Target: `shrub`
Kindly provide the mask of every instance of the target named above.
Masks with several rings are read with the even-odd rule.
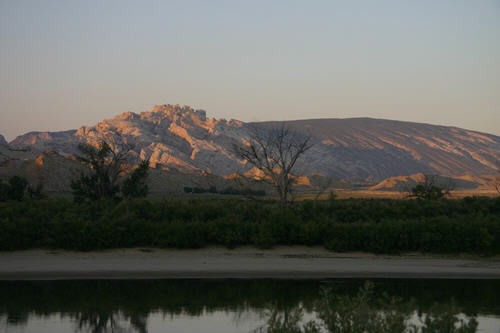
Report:
[[[79,204],[63,199],[52,199],[13,201],[0,204],[0,250],[10,250],[40,247],[85,250],[142,246],[187,248],[204,246],[209,244],[225,246],[231,248],[243,245],[253,245],[264,248],[280,245],[321,245],[333,251],[365,251],[379,253],[395,253],[411,251],[447,253],[459,253],[500,254],[500,216],[497,212],[500,199],[470,198],[455,201],[443,199],[438,202],[407,200],[371,200],[359,199],[335,200],[333,205],[329,202],[297,202],[283,211],[274,201],[260,201],[214,198],[192,198],[183,200],[156,201],[141,199],[119,202],[112,200],[101,200]]]
[[[129,198],[135,198],[146,197],[149,191],[148,185],[146,183],[146,179],[148,175],[149,165],[149,161],[143,160],[139,165],[124,182],[122,188],[122,192],[124,197]]]

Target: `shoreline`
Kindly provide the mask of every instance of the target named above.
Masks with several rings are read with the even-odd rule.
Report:
[[[0,252],[0,280],[54,280],[77,279],[257,279],[263,278],[280,279],[372,278],[453,279],[500,279],[500,257],[487,258],[459,255],[455,257],[417,254],[393,255],[378,255],[366,253],[335,253],[319,247],[294,246],[290,247],[281,246],[268,250],[263,250],[251,247],[243,247],[230,250],[225,248],[215,247],[200,249],[118,249],[95,252],[74,252],[59,250],[33,250],[6,252]]]

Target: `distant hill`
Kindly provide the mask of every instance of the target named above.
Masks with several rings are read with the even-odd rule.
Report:
[[[345,180],[366,180],[378,182],[390,177],[403,176],[419,173],[428,173],[451,176],[495,174],[497,162],[500,158],[500,137],[493,135],[452,127],[388,120],[365,118],[344,119],[318,119],[289,121],[285,122],[293,129],[310,137],[314,144],[297,166],[298,173],[310,175],[314,173]],[[176,169],[180,171],[219,175],[230,175],[237,171],[248,172],[250,168],[237,159],[232,152],[232,144],[244,142],[252,126],[265,127],[279,126],[278,122],[245,123],[235,120],[207,118],[205,111],[177,105],[158,105],[152,111],[139,113],[127,112],[108,120],[103,120],[94,126],[59,132],[32,132],[19,136],[10,143],[10,147],[26,147],[43,152],[51,150],[65,156],[77,153],[77,146],[79,142],[97,143],[101,137],[109,138],[118,143],[129,143],[134,145],[131,162],[149,158],[153,167]]]
[[[435,176],[435,185],[449,190],[470,191],[495,191],[496,177],[495,175],[472,176],[466,175],[467,176],[453,177]],[[409,192],[419,183],[423,183],[425,180],[425,175],[421,173],[407,176],[390,177],[371,187],[370,190],[394,191],[405,192]]]
[[[8,143],[5,139],[3,135],[0,134],[0,145],[7,145]]]

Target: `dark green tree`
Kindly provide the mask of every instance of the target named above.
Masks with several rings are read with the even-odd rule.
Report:
[[[9,179],[8,198],[8,199],[22,201],[24,197],[25,192],[28,185],[28,181],[23,177],[19,176],[14,176]]]
[[[149,190],[146,180],[148,175],[149,167],[149,160],[143,160],[139,165],[124,182],[122,188],[122,193],[124,197],[129,198],[133,198],[144,197],[148,195]]]
[[[81,173],[78,179],[74,180],[71,185],[75,201],[80,202],[86,199],[94,200],[115,198],[120,190],[118,182],[120,175],[124,172],[123,167],[131,147],[125,146],[112,148],[105,140],[99,142],[98,148],[88,144],[79,144],[79,150],[84,154],[76,159],[88,166],[90,170],[90,174]]]
[[[77,202],[81,202],[87,199],[94,200],[98,200],[100,197],[97,190],[97,177],[95,174],[91,175],[87,175],[82,172],[77,180],[72,180],[71,187],[73,192],[74,200]]]
[[[1,178],[0,181],[0,202],[6,201],[8,200],[9,190],[9,186],[6,182],[5,184]]]
[[[27,192],[30,199],[32,199],[36,200],[45,198],[46,196],[43,192],[43,183],[40,183],[35,186],[33,185],[29,185],[27,188]]]
[[[0,180],[0,202],[2,201],[13,200],[22,201],[26,193],[30,199],[41,199],[45,197],[44,193],[42,192],[43,188],[43,184],[39,183],[37,186],[29,185],[27,179],[18,175],[11,177],[7,184]]]
[[[149,161],[142,161],[139,165],[124,182],[122,186],[119,186],[123,179],[122,175],[125,171],[126,161],[129,153],[132,147],[127,145],[110,144],[104,140],[99,143],[98,148],[88,144],[82,144],[78,146],[83,155],[77,158],[79,161],[85,164],[89,167],[90,172],[86,173],[81,173],[78,179],[72,181],[71,187],[73,191],[74,200],[77,202],[88,200],[94,201],[104,199],[119,199],[120,193],[124,196],[130,198],[147,196],[148,191],[148,187],[146,183],[149,167]]]

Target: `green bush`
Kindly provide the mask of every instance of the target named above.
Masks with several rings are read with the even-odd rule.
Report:
[[[25,197],[25,193],[31,199],[37,200],[45,197],[43,190],[43,183],[39,183],[35,186],[29,184],[26,178],[17,175],[9,178],[8,182],[4,183],[0,178],[0,202],[4,202],[9,200],[13,200],[22,201]]]
[[[500,198],[466,198],[462,200],[391,200],[357,199],[296,202],[284,211],[273,201],[260,201],[237,199],[192,198],[182,200],[156,201],[141,199],[127,201],[101,200],[79,204],[63,199],[49,199],[0,202],[0,250],[10,250],[34,248],[58,248],[76,250],[89,250],[126,247],[162,247],[195,248],[210,245],[222,245],[230,248],[245,245],[267,248],[277,245],[321,245],[332,251],[365,251],[377,253],[397,253],[411,251],[443,253],[457,253],[500,254]]]

